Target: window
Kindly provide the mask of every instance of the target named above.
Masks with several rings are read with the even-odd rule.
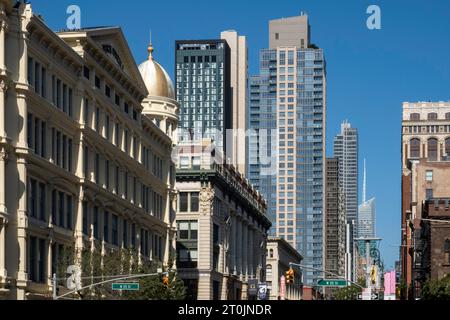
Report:
[[[90,79],[90,69],[86,66],[84,66],[83,71],[84,76],[86,79]]]
[[[218,225],[216,224],[214,224],[213,227],[213,244],[215,245],[219,245],[220,239],[220,229]]]
[[[437,139],[433,138],[432,138],[428,140],[428,160],[431,161],[437,161],[438,143]]]
[[[433,197],[433,189],[426,189],[426,200],[432,199]]]
[[[111,97],[111,90],[109,86],[107,85],[105,85],[105,94],[107,97]]]
[[[181,193],[179,194],[180,204],[180,212],[188,212],[188,193]]]
[[[101,88],[101,81],[99,77],[97,76],[95,76],[95,87],[99,89]]]
[[[191,193],[191,212],[198,212],[199,210],[199,193]]]
[[[88,203],[87,201],[83,201],[83,234],[87,236],[90,236],[89,227],[89,210]]]
[[[429,113],[428,116],[428,120],[437,120],[438,118],[438,114],[436,113]]]
[[[100,128],[100,108],[97,107],[96,109],[95,122],[95,131],[98,132],[99,132]]]
[[[128,222],[125,220],[123,220],[122,233],[123,231],[123,244],[124,248],[128,248],[129,239],[128,238]]]
[[[103,239],[105,242],[109,242],[109,212],[107,211],[104,212],[103,229]]]
[[[93,230],[95,239],[99,240],[99,209],[96,205],[94,208],[93,215]]]
[[[85,98],[84,103],[84,122],[86,126],[89,126],[89,99]]]
[[[198,222],[196,221],[179,221],[178,224],[178,239],[181,240],[197,240],[198,234]]]
[[[99,174],[100,160],[100,156],[98,153],[95,155],[94,172],[94,182],[98,184],[99,182]]]
[[[118,246],[118,216],[114,215],[112,217],[112,244],[116,246]]]
[[[46,216],[46,188],[45,184],[41,183],[39,183],[39,220],[44,221],[44,222],[47,221]]]
[[[447,264],[450,264],[450,239],[446,239],[444,243],[445,262],[443,263]]]
[[[445,159],[443,160],[450,160],[450,138],[449,138],[445,140]]]
[[[426,181],[431,182],[433,181],[433,172],[432,170],[428,170],[427,172],[426,170]]]
[[[110,164],[109,160],[105,160],[105,185],[106,189],[110,190]]]
[[[445,119],[448,120],[450,120],[450,113],[446,113],[445,115]]]
[[[418,139],[412,139],[410,142],[410,157],[413,158],[420,158],[420,140]]]
[[[193,157],[192,161],[193,169],[195,170],[199,170],[201,167],[201,158],[199,157]]]
[[[220,300],[220,282],[216,281],[213,281],[213,300],[215,301]]]
[[[188,169],[190,168],[189,157],[180,157],[180,168],[183,169]]]
[[[66,220],[66,229],[71,230],[73,230],[73,198],[71,195],[67,195],[66,198],[67,205]]]
[[[37,181],[33,179],[30,179],[29,186],[28,210],[28,214],[30,217],[37,218],[37,191],[38,193],[37,186]]]
[[[105,137],[108,141],[110,138],[110,119],[109,115],[105,115]]]
[[[136,246],[136,225],[134,224],[132,224],[131,233],[131,244],[134,249]]]
[[[35,237],[31,236],[29,240],[29,274],[30,280],[37,283],[45,283],[47,279],[46,278],[47,273],[46,272],[46,257],[47,259],[46,241],[43,239],[39,239]]]
[[[59,217],[58,226],[64,228],[65,226],[65,196],[63,192],[59,192]]]
[[[412,121],[416,121],[420,120],[420,114],[416,113],[412,113],[410,116],[410,120]]]

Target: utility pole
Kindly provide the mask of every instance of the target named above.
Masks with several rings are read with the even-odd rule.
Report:
[[[354,239],[356,244],[356,241],[363,241],[365,242],[366,250],[366,287],[367,290],[370,290],[371,295],[373,292],[373,287],[371,283],[371,271],[373,267],[373,262],[371,258],[370,251],[370,246],[371,242],[377,241],[381,241],[383,239],[379,238],[356,238],[358,239]]]

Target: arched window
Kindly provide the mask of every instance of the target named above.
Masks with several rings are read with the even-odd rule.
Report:
[[[432,138],[428,140],[428,160],[431,161],[437,161],[438,146],[438,142],[437,139],[433,138]]]
[[[445,141],[445,151],[446,155],[445,160],[450,160],[450,138],[447,138]]]
[[[428,116],[428,120],[437,120],[438,118],[438,114],[436,113],[429,113]]]
[[[420,120],[420,114],[418,113],[414,113],[410,114],[410,119],[411,121],[415,121]]]
[[[413,158],[420,158],[420,140],[418,139],[412,139],[410,142],[410,157]]]

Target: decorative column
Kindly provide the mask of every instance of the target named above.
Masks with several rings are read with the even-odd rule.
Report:
[[[18,194],[19,198],[19,203],[17,215],[17,231],[19,256],[17,276],[16,275],[17,283],[17,300],[25,300],[25,292],[27,285],[28,276],[26,271],[27,269],[27,240],[28,218],[26,213],[27,197],[27,179],[26,160],[23,158],[17,158],[17,166],[19,178],[18,184],[19,192]]]
[[[249,246],[248,255],[248,263],[249,273],[251,278],[254,278],[253,263],[254,256],[253,231],[253,226],[251,225],[249,226],[248,243],[248,248]]]
[[[2,214],[0,211],[0,285],[5,282],[6,278],[7,278],[6,261],[6,229],[8,221],[7,220],[6,216],[2,216]]]
[[[243,259],[242,252],[242,222],[241,217],[238,217],[237,228],[237,233],[236,237],[238,245],[237,248],[237,269],[238,275],[242,280],[242,263]]]
[[[230,274],[234,274],[234,273],[236,269],[236,250],[235,246],[236,246],[235,234],[236,222],[236,217],[233,215],[230,216],[229,235],[229,245],[230,263],[229,270]]]
[[[243,243],[242,241],[243,247],[243,261],[242,265],[244,278],[247,282],[248,280],[248,227],[249,227],[247,223],[245,221],[243,224],[243,230],[242,235]]]

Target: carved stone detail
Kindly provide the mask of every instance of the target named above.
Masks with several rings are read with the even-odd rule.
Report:
[[[207,187],[209,188],[202,188],[199,197],[200,210],[201,214],[205,215],[210,214],[213,210],[213,206],[214,192],[211,188]]]

